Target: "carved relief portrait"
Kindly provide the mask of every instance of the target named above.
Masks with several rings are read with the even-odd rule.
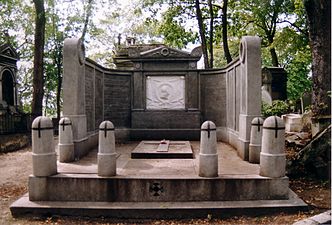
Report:
[[[184,76],[148,76],[146,80],[146,109],[185,109],[185,81]]]

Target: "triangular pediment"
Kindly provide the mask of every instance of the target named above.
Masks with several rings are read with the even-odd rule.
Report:
[[[18,59],[18,55],[15,50],[12,46],[8,44],[3,44],[5,45],[1,45],[0,48],[0,55],[8,57],[15,59]]]
[[[183,57],[189,57],[191,56],[190,53],[176,49],[164,46],[162,46],[146,51],[140,53],[140,56],[146,58],[151,58],[149,57],[158,58],[164,58],[166,57],[171,58],[176,57],[174,58]]]

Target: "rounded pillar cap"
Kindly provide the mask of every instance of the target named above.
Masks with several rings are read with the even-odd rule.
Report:
[[[285,128],[284,121],[280,117],[276,116],[271,116],[266,119],[265,120],[263,124],[263,128],[278,128],[280,129]]]
[[[32,128],[38,129],[43,128],[53,129],[53,124],[50,118],[44,116],[40,116],[36,118],[35,118],[32,124]]]
[[[215,130],[216,129],[216,125],[211,121],[206,121],[201,125],[201,129],[205,129],[203,130],[208,129],[214,129]]]
[[[71,126],[71,121],[68,117],[64,117],[60,119],[59,124],[60,125],[65,123],[66,124],[70,124]]]
[[[102,129],[107,128],[114,129],[114,126],[112,122],[110,121],[104,121],[100,124],[99,129]]]
[[[258,124],[263,125],[264,121],[263,118],[259,117],[255,117],[252,121],[251,124],[253,125],[257,125]]]

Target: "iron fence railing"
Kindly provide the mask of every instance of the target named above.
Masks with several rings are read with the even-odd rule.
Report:
[[[20,114],[14,115],[7,114],[3,115],[0,115],[0,134],[6,134],[17,133],[21,133],[30,131],[31,123],[31,115],[27,114]]]

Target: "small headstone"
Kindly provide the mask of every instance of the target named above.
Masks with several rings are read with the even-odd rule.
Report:
[[[201,129],[200,149],[199,158],[199,176],[204,177],[217,177],[218,175],[218,163],[217,146],[216,131],[216,127],[214,123],[210,121],[207,121],[202,124]]]
[[[59,122],[59,142],[58,146],[59,152],[59,161],[62,162],[70,162],[74,161],[75,157],[74,152],[74,147],[72,129],[72,124],[70,119],[66,117],[63,117]]]
[[[262,138],[263,124],[264,120],[260,117],[257,117],[253,119],[251,123],[251,132],[249,148],[249,162],[252,163],[259,163],[260,161],[261,144]]]
[[[110,176],[115,176],[116,174],[116,156],[115,145],[114,126],[112,122],[108,121],[105,121],[100,124],[99,129],[99,136],[98,157],[98,175],[107,177]]]
[[[33,121],[32,126],[32,155],[33,175],[38,177],[49,176],[56,174],[57,172],[56,154],[54,146],[53,137],[53,127],[51,119],[43,116],[39,116]]]
[[[261,90],[262,94],[261,92],[262,98],[262,102],[271,106],[272,104],[272,98],[269,92],[267,91],[265,86],[262,86]]]
[[[265,177],[278,178],[285,176],[286,166],[285,142],[285,128],[283,120],[277,116],[269,116],[264,122],[263,126],[262,143],[262,147],[260,157],[260,175]]]

